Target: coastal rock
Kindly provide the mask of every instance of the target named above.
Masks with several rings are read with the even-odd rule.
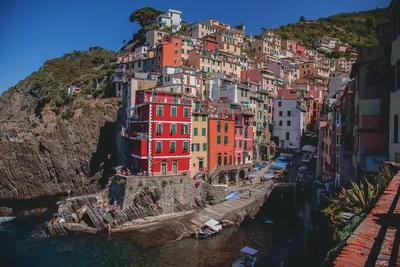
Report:
[[[0,217],[5,216],[10,216],[13,212],[12,208],[6,207],[0,207]]]
[[[88,194],[98,192],[101,188],[98,181],[110,171],[114,158],[108,159],[108,155],[113,154],[116,145],[108,140],[115,140],[116,129],[117,99],[107,99],[105,100],[92,100],[94,108],[87,108],[85,116],[80,116],[74,119],[65,120],[58,117],[51,111],[42,111],[44,121],[40,122],[24,113],[18,117],[10,117],[16,120],[23,120],[20,124],[13,123],[0,125],[0,136],[6,136],[14,141],[5,140],[0,137],[0,200],[11,199],[26,199],[63,194],[70,190],[74,194]],[[10,96],[11,92],[7,92],[3,95],[16,98],[13,102],[18,102],[20,95],[15,93]],[[4,106],[0,111],[5,113]],[[102,162],[105,167],[101,168]]]

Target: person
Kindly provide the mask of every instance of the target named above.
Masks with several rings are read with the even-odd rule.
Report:
[[[253,196],[252,195],[252,191],[250,190],[249,190],[249,197]]]

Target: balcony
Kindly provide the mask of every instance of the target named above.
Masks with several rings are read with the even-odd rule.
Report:
[[[235,121],[235,126],[243,126],[243,122],[241,121]]]
[[[209,108],[205,108],[201,107],[202,108],[197,108],[193,109],[193,113],[198,114],[209,114],[209,110],[210,112]]]
[[[132,138],[143,139],[148,139],[148,133],[138,132],[133,132],[131,136]]]
[[[143,121],[143,115],[141,114],[134,114],[130,119],[130,121]]]
[[[245,115],[253,115],[252,109],[250,108],[241,108],[241,113]]]

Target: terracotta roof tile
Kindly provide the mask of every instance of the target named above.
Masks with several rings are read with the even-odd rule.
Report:
[[[399,238],[400,234],[399,220],[400,212],[399,189],[400,191],[400,171],[393,178],[372,210],[358,227],[347,241],[339,256],[334,260],[334,266],[350,266],[354,267],[361,266],[400,266]]]

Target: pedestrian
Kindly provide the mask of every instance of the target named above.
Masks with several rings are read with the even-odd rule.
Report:
[[[253,196],[252,195],[252,191],[250,190],[249,190],[249,197]]]

